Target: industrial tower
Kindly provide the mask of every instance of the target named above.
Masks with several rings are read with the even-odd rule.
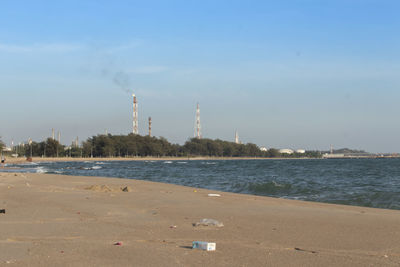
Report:
[[[150,116],[148,120],[149,126],[149,137],[153,136],[151,135],[152,123],[152,119]]]
[[[237,131],[235,131],[235,143],[238,144],[239,144],[239,136]]]
[[[135,94],[132,94],[133,98],[133,134],[138,134],[138,121],[137,106],[137,102]]]
[[[202,138],[201,131],[200,116],[200,112],[199,103],[197,103],[196,113],[196,117],[195,132],[194,136],[198,139],[201,139]]]

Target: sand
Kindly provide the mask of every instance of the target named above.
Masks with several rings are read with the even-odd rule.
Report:
[[[22,174],[0,173],[0,209],[7,209],[5,214],[0,213],[0,266],[7,266],[396,266],[400,265],[400,211],[315,203],[236,194],[151,182],[111,178],[79,177],[42,174]],[[207,241],[216,243],[216,251],[210,252],[191,249],[192,241]],[[193,225],[205,218],[216,220],[224,225],[215,226]],[[209,197],[208,193],[218,193],[220,197]]]

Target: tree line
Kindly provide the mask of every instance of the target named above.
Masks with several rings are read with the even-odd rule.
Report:
[[[2,151],[4,147],[4,144],[0,138],[0,151]]]
[[[293,158],[300,157],[321,157],[321,153],[317,151],[308,151],[304,154],[282,154],[276,149],[272,148],[266,151],[261,151],[257,145],[251,143],[243,144],[239,144],[218,139],[215,140],[206,138],[202,139],[193,138],[186,141],[183,145],[173,144],[163,137],[154,137],[137,135],[132,133],[127,135],[99,135],[90,137],[79,146],[73,145],[69,146],[65,146],[61,144],[56,140],[49,138],[41,142],[34,142],[17,146],[13,152],[28,157],[197,157],[201,156],[212,157],[266,157],[270,158],[283,157]]]

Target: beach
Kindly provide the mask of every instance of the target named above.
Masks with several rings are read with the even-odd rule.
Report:
[[[386,266],[398,266],[400,262],[400,211],[307,202],[222,192],[154,182],[112,178],[63,176],[50,174],[10,173],[0,173],[0,209],[5,209],[5,213],[0,213],[0,265],[9,266],[201,266]],[[192,249],[192,241],[216,242],[216,251],[207,251]],[[213,219],[223,223],[223,227],[194,225],[204,219]],[[221,195],[212,197],[209,193],[215,193]]]

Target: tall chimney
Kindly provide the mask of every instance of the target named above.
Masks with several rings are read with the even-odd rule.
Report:
[[[200,115],[200,110],[199,103],[197,103],[196,111],[196,115],[195,130],[195,136],[197,139],[201,139],[202,135],[201,137],[201,132]]]
[[[137,104],[137,100],[135,94],[132,94],[133,98],[133,130],[133,134],[138,134],[138,115]]]
[[[151,137],[152,136],[151,132],[152,128],[152,119],[150,116],[148,120],[149,124],[149,136]]]

